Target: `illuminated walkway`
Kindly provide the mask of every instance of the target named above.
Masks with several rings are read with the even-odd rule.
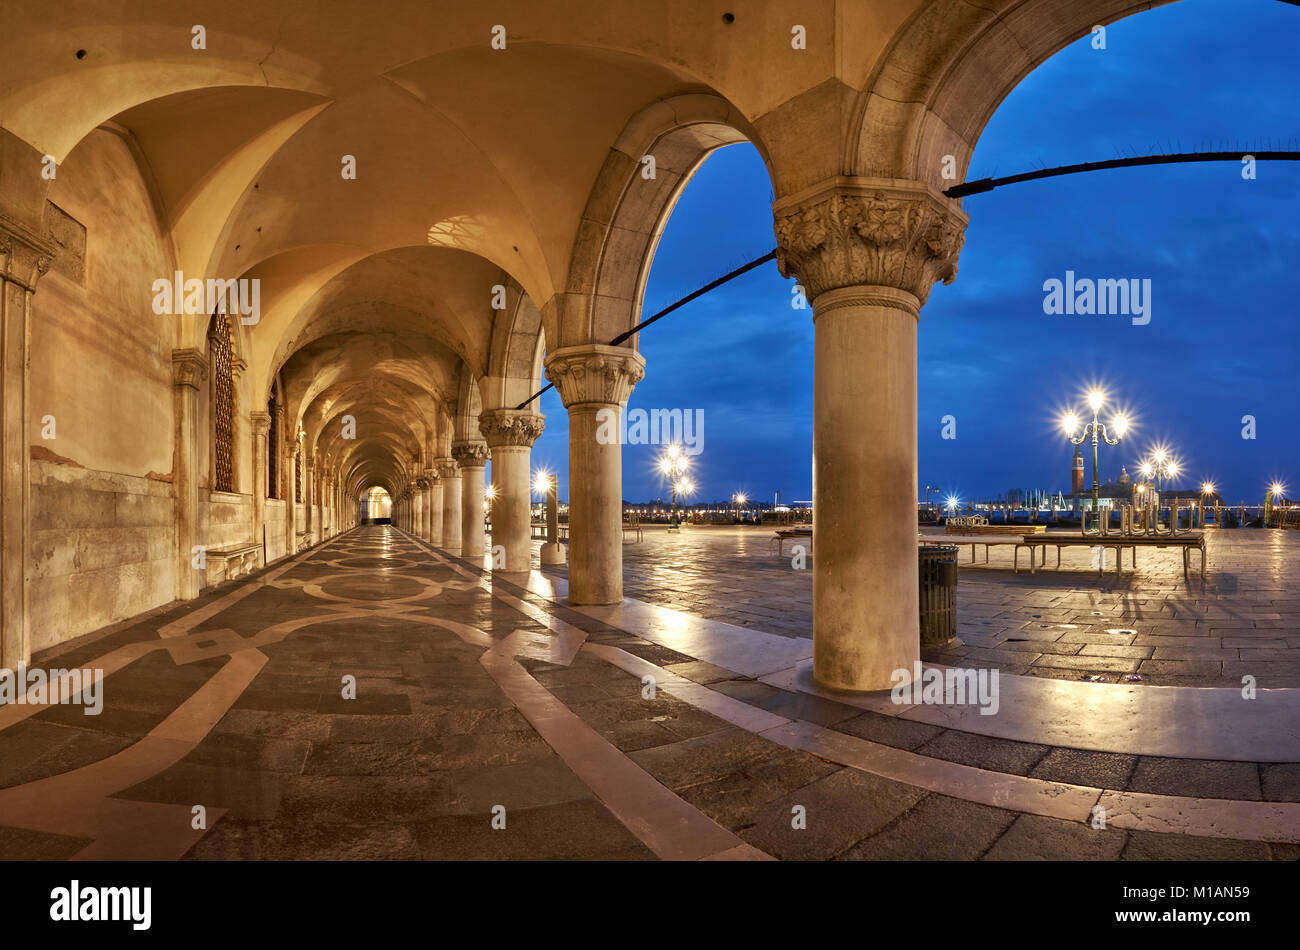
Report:
[[[1125,687],[1006,676],[999,715],[945,721],[943,709],[893,706],[879,697],[817,695],[805,674],[809,641],[700,619],[629,599],[622,607],[575,610],[559,605],[564,576],[512,575],[524,588],[440,553],[390,527],[357,529],[267,572],[91,637],[37,663],[53,669],[79,664],[106,670],[103,714],[86,717],[79,705],[0,707],[0,858],[760,859],[765,858],[1300,858],[1300,765],[1261,760],[1201,760],[1126,750],[1126,738],[1092,750],[998,736],[987,720],[1035,729],[1026,687],[1125,691]],[[1141,696],[1209,693],[1134,686]],[[193,828],[195,805],[206,810],[206,828]],[[1057,718],[1089,714],[1064,702]],[[1174,741],[1153,717],[1154,741]],[[1089,827],[1100,804],[1107,827]],[[342,693],[355,677],[355,699]]]

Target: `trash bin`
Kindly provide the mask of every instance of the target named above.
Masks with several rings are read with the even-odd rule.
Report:
[[[958,550],[956,546],[938,545],[923,545],[918,547],[919,579],[920,645],[922,650],[939,649],[951,643],[956,638],[956,615],[957,559]]]

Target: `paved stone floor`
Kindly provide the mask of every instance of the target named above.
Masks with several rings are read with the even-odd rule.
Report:
[[[258,575],[75,642],[39,666],[105,670],[103,713],[90,717],[77,705],[0,706],[0,859],[99,858],[192,859],[1150,859],[1173,858],[1294,859],[1300,855],[1300,764],[1202,761],[1096,752],[1004,740],[887,716],[829,699],[769,685],[656,644],[440,553],[388,527],[361,528]],[[689,533],[673,540],[697,552],[726,547],[722,536]],[[1097,801],[1113,802],[1114,823],[1097,830],[1086,820]],[[750,577],[778,577],[778,565],[756,556]],[[1125,818],[1126,801],[1158,811],[1157,820]],[[748,581],[726,585],[734,603],[749,603]],[[708,602],[699,585],[687,585],[695,606]]]
[[[1065,549],[1060,572],[1049,554],[1049,568],[1030,575],[1022,555],[1020,573],[1013,573],[1010,550],[992,548],[989,565],[971,563],[969,546],[959,552],[958,633],[961,645],[926,659],[1051,678],[1117,682],[1134,675],[1151,685],[1240,686],[1243,675],[1253,675],[1259,687],[1300,687],[1300,531],[1230,529],[1208,535],[1206,575],[1196,566],[1185,579],[1179,550],[1143,550],[1133,572],[1126,554],[1123,574],[1097,574],[1088,548]],[[780,559],[770,556],[771,529],[694,526],[672,536],[661,528],[647,528],[642,542],[624,544],[625,595],[700,616],[791,637],[812,636],[811,569],[795,570],[790,556]]]

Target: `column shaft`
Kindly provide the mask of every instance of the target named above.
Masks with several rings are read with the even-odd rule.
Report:
[[[916,492],[916,298],[892,288],[847,288],[822,294],[813,304],[816,316],[814,390],[814,509],[817,525],[813,567],[813,609],[817,624],[814,645],[814,676],[831,687],[880,689],[893,685],[890,674],[897,669],[909,670],[919,657],[918,578],[914,501]]]

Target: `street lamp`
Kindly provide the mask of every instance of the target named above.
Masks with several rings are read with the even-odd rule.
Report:
[[[733,507],[735,516],[738,522],[740,521],[740,508],[747,503],[747,496],[743,493],[735,493],[733,496]]]
[[[687,491],[693,490],[693,485],[685,480],[684,476],[689,467],[689,457],[683,453],[679,445],[673,444],[668,446],[665,454],[660,459],[659,464],[660,472],[672,481],[672,514],[669,532],[679,532],[679,522],[677,512],[677,496],[680,490],[684,495]]]
[[[1115,417],[1112,424],[1117,438],[1110,438],[1103,423],[1099,421],[1098,414],[1104,402],[1104,394],[1094,389],[1089,395],[1088,399],[1093,415],[1092,421],[1083,426],[1082,432],[1077,439],[1073,435],[1080,427],[1079,419],[1074,412],[1068,412],[1062,421],[1067,438],[1072,444],[1080,445],[1091,436],[1093,457],[1092,464],[1093,479],[1092,496],[1094,517],[1099,517],[1099,488],[1098,455],[1099,440],[1103,440],[1109,445],[1118,445],[1127,430],[1128,424],[1126,419],[1122,414]]]

